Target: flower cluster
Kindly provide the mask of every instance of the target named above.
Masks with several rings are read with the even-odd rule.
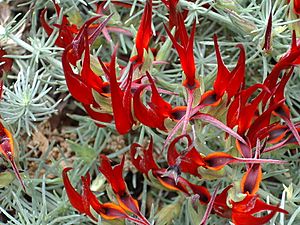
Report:
[[[65,168],[63,172],[63,179],[67,194],[69,198],[71,203],[80,213],[84,213],[92,219],[96,221],[97,220],[90,211],[90,206],[100,215],[106,220],[121,219],[127,219],[141,225],[150,225],[146,218],[140,212],[138,203],[129,193],[126,187],[125,181],[122,176],[125,158],[122,159],[121,163],[113,167],[111,167],[110,161],[105,155],[101,155],[101,165],[99,168],[100,172],[105,176],[110,183],[115,194],[118,204],[114,203],[100,203],[97,198],[90,189],[90,175],[87,173],[85,177],[81,177],[82,183],[82,193],[81,195],[73,188],[67,175],[67,172],[72,168]],[[131,216],[134,215],[135,217]]]
[[[81,27],[71,24],[66,16],[62,16],[62,23],[53,25],[59,29],[56,45],[63,48],[62,61],[65,77],[70,94],[83,105],[86,111],[99,127],[104,127],[108,123],[114,123],[117,131],[121,134],[129,133],[134,126],[146,126],[168,133],[164,147],[169,146],[167,150],[167,160],[168,166],[164,168],[156,163],[153,157],[153,138],[147,149],[136,143],[132,144],[130,154],[132,164],[152,183],[158,184],[167,189],[180,192],[187,196],[199,195],[199,204],[207,205],[208,211],[225,218],[230,218],[236,225],[255,224],[266,224],[277,212],[289,213],[281,208],[264,203],[257,194],[262,178],[262,163],[282,164],[284,161],[263,158],[265,153],[276,150],[288,144],[300,145],[300,125],[292,123],[291,113],[285,102],[284,89],[293,72],[295,66],[299,64],[300,48],[294,31],[290,50],[281,57],[263,82],[248,86],[245,81],[246,67],[246,53],[242,44],[238,45],[240,53],[235,67],[230,71],[223,62],[216,34],[213,38],[217,62],[217,72],[212,90],[202,91],[203,85],[197,72],[194,54],[194,38],[197,25],[194,21],[189,35],[184,21],[189,10],[181,11],[177,0],[162,1],[169,10],[169,24],[165,26],[166,35],[161,39],[170,40],[179,57],[183,75],[182,84],[186,97],[186,104],[176,105],[165,100],[160,94],[173,95],[177,94],[158,87],[158,83],[151,69],[159,63],[166,63],[167,57],[161,57],[160,51],[170,51],[171,46],[158,50],[150,48],[153,37],[152,26],[152,0],[146,0],[145,7],[135,39],[135,47],[125,67],[117,64],[118,45],[115,45],[109,61],[105,62],[103,58],[97,57],[99,72],[92,68],[90,50],[95,41],[101,34],[109,41],[109,32],[126,32],[120,28],[113,28],[107,24],[113,15],[104,15],[107,11],[103,4],[97,5],[96,12],[98,16],[90,18]],[[90,189],[90,175],[82,176],[82,195],[75,191],[68,178],[66,168],[63,173],[64,184],[71,203],[78,211],[96,220],[90,209],[91,208],[105,219],[127,219],[139,224],[150,224],[141,213],[137,201],[129,194],[122,176],[124,157],[119,165],[112,168],[106,156],[102,155],[100,171],[108,180],[116,196],[117,203],[100,203]],[[190,182],[186,177],[192,176],[202,178],[201,169],[212,171],[222,170],[226,165],[241,163],[245,165],[241,180],[237,186],[230,185],[220,193],[211,195],[207,188]],[[205,155],[194,145],[195,132],[191,138],[190,128],[200,123],[202,127],[210,124],[225,132],[226,139],[232,140],[233,153],[218,151]],[[41,14],[41,21],[48,35],[52,34],[53,28],[45,21],[45,9]],[[186,139],[188,144],[185,151],[180,151],[175,147],[182,139]],[[228,194],[232,188],[237,188],[240,198],[234,198]],[[150,92],[149,102],[145,104],[142,99],[145,95],[145,90]],[[262,211],[269,211],[269,214],[259,217],[253,215]],[[60,7],[55,3],[57,15],[61,13]],[[172,127],[166,125],[166,121],[171,121]],[[113,4],[123,4],[117,1],[112,1]],[[294,4],[296,13],[298,6]],[[270,27],[266,35],[270,35]],[[132,7],[129,3],[125,7]],[[177,134],[181,128],[181,135]]]

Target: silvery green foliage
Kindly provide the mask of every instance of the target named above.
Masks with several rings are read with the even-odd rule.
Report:
[[[52,88],[48,86],[47,82],[43,82],[43,76],[45,76],[44,69],[37,70],[33,67],[25,67],[28,65],[23,65],[19,62],[20,69],[15,81],[11,83],[9,87],[4,86],[3,98],[0,104],[0,112],[5,122],[12,125],[16,125],[16,131],[15,135],[19,135],[17,134],[24,131],[29,135],[31,135],[32,129],[35,129],[35,123],[42,121],[46,119],[52,115],[56,110],[56,106],[58,105],[59,101],[56,102],[48,95]]]
[[[69,210],[68,200],[66,196],[62,197],[46,189],[46,184],[47,180],[45,176],[41,179],[36,179],[34,185],[42,186],[33,188],[33,183],[27,194],[27,199],[22,196],[20,189],[16,190],[15,186],[11,185],[6,191],[0,191],[0,199],[9,199],[9,203],[1,204],[0,209],[0,214],[8,220],[4,223],[0,221],[0,225],[8,224],[13,225],[61,225],[90,224],[87,219],[80,215],[76,214],[69,215],[72,213]],[[13,214],[16,209],[17,216]],[[68,211],[67,215],[64,214]]]
[[[226,65],[231,69],[236,65],[238,54],[237,43],[243,43],[247,53],[247,75],[251,75],[251,79],[247,84],[251,85],[251,81],[261,82],[273,66],[270,62],[272,58],[276,60],[289,48],[291,40],[290,21],[286,20],[287,5],[285,0],[199,0],[193,1],[179,0],[180,7],[191,10],[185,22],[191,26],[195,18],[200,21],[195,37],[195,55],[198,71],[206,84],[212,81],[216,73],[216,63],[212,35],[216,33],[219,39],[220,49]],[[24,131],[30,135],[37,122],[44,120],[53,114],[58,103],[49,96],[54,91],[65,93],[67,89],[61,65],[61,49],[54,47],[54,42],[58,34],[56,28],[50,38],[38,24],[40,10],[46,6],[53,7],[52,1],[36,0],[29,0],[25,3],[32,6],[26,15],[17,17],[4,25],[0,27],[0,43],[10,41],[23,50],[24,54],[10,53],[15,62],[13,73],[19,74],[8,81],[5,87],[2,101],[0,105],[0,113],[4,120],[16,127],[17,134]],[[26,199],[18,186],[13,184],[0,189],[0,214],[8,216],[8,222],[0,224],[37,225],[44,224],[63,225],[72,224],[93,224],[86,217],[77,213],[69,203],[61,181],[61,167],[70,160],[64,155],[57,161],[53,159],[52,165],[46,165],[45,162],[53,148],[54,142],[40,158],[30,158],[30,152],[20,151],[20,163],[22,168],[28,168],[27,164],[33,160],[40,166],[32,179],[28,175],[25,180],[30,200]],[[277,157],[291,162],[289,168],[278,165],[277,168],[265,166],[265,171],[272,171],[272,180],[265,176],[259,194],[264,199],[270,199],[270,203],[277,204],[289,211],[290,215],[279,215],[271,220],[269,225],[282,224],[289,225],[300,224],[299,192],[300,188],[299,175],[299,160],[300,154],[298,149],[291,153],[283,149]],[[79,144],[94,143],[94,148],[99,152],[105,147],[107,137],[111,134],[108,129],[98,129],[90,118],[80,115],[72,115],[71,118],[79,122],[79,127],[70,131],[77,133]],[[132,28],[134,23],[140,20],[144,1],[138,0],[125,0],[133,5],[131,10],[119,7],[114,13],[122,18],[125,27]],[[161,207],[184,196],[175,197],[171,201],[163,190],[150,189],[145,182],[142,203],[148,201],[147,196],[155,196],[151,213],[154,217]],[[286,94],[287,102],[291,106],[296,122],[299,122],[299,71],[292,79],[287,86]],[[162,65],[156,76],[168,81],[168,86],[172,86],[171,90],[178,91],[176,84],[181,76],[179,63],[175,63],[169,70],[166,65]],[[82,161],[78,159],[73,164],[74,169],[71,174],[71,181],[80,191],[80,186],[76,184],[79,177],[95,167],[96,163],[83,165]],[[221,145],[220,134],[213,129],[202,129],[196,133],[206,143],[213,143],[213,147],[227,147]],[[271,10],[273,17],[272,53],[265,53],[262,48],[268,20]],[[156,22],[163,18],[167,24],[166,10],[161,1],[152,0],[158,4],[153,10],[154,25],[158,30],[164,26]],[[190,211],[186,200],[179,199],[184,202],[180,215],[172,221],[172,224],[194,224],[189,215]],[[62,13],[67,13],[73,10],[86,5],[84,0],[77,1],[69,0],[60,1],[56,0],[63,8]],[[133,39],[119,35],[118,40],[120,44],[120,52],[128,54],[133,45]],[[128,144],[138,140],[139,144],[148,134],[159,137],[153,130],[144,128],[139,133],[139,137],[132,137]],[[30,32],[21,37],[17,32],[30,20]],[[45,169],[46,173],[54,173],[55,179],[40,178],[40,169]],[[207,224],[214,224],[227,223],[212,214]],[[59,23],[62,16],[57,17],[49,13],[49,23]],[[178,56],[172,51],[168,61],[173,62]],[[101,51],[105,59],[109,59],[111,51]],[[214,191],[214,182],[206,182],[209,190]],[[124,152],[119,151],[109,156],[114,159]],[[205,3],[212,3],[214,8],[208,9],[204,7]],[[209,151],[201,143],[197,143],[202,150]],[[17,213],[11,216],[8,211],[13,208]],[[86,0],[91,6],[98,1]],[[20,149],[28,149],[27,142]],[[230,176],[235,171],[226,171]],[[223,188],[228,185],[223,179]],[[273,182],[274,178],[282,183]],[[273,196],[282,196],[281,200]],[[53,85],[57,90],[49,88]],[[264,77],[257,76],[264,73]],[[155,144],[160,145],[161,140]],[[129,146],[123,149],[127,151]]]

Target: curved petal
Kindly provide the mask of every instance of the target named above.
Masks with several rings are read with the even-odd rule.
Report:
[[[136,143],[132,143],[130,153],[131,157],[131,161],[133,164],[137,169],[148,177],[148,172],[151,170],[158,170],[159,168],[155,161],[153,157],[153,140],[152,136],[151,136],[149,145],[147,149]],[[137,148],[142,148],[142,150],[143,158],[139,153],[137,156]]]
[[[167,154],[167,158],[169,166],[174,167],[174,166],[178,166],[181,172],[187,173],[191,174],[195,176],[201,177],[201,176],[198,171],[199,166],[205,166],[205,163],[202,156],[200,154],[192,145],[192,141],[189,135],[182,135],[177,137],[170,143]],[[182,153],[178,153],[178,152],[175,145],[177,144],[180,139],[185,138],[183,137],[187,138],[188,142],[188,149],[187,151]]]
[[[222,152],[217,152],[209,154],[205,157],[204,158],[205,163],[207,168],[213,170],[219,170],[221,169],[228,164],[232,163],[237,161],[237,159],[229,154]]]
[[[258,191],[260,183],[262,179],[262,172],[261,165],[259,164],[252,164],[252,166],[248,169],[246,173],[243,177],[241,181],[241,191],[244,193],[254,194]]]

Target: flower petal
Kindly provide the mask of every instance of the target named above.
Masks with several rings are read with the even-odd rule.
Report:
[[[243,177],[241,181],[241,191],[244,193],[254,194],[258,191],[260,183],[262,179],[262,172],[261,165],[259,164],[252,164],[252,166],[248,168],[247,172],[246,173]]]
[[[106,73],[110,80],[111,96],[112,105],[116,128],[119,133],[122,134],[128,133],[133,124],[133,118],[131,112],[131,87],[133,72],[133,68],[131,65],[128,75],[127,79],[127,83],[124,91],[122,91],[117,81],[116,72],[116,60],[117,46],[116,46],[112,55],[110,64],[108,69],[103,62],[99,58],[99,61],[105,73]]]
[[[182,172],[191,174],[195,176],[201,177],[201,176],[198,171],[199,166],[205,166],[205,163],[202,156],[200,154],[192,145],[192,141],[189,135],[182,135],[177,137],[170,143],[167,154],[167,158],[169,166],[172,167],[176,166],[179,167],[181,173]],[[180,153],[177,150],[175,145],[179,142],[178,141],[183,138],[187,138],[188,142],[188,149],[186,152]]]
[[[147,149],[136,143],[132,143],[130,153],[131,157],[131,161],[134,166],[142,173],[146,175],[148,178],[148,172],[151,170],[158,170],[159,168],[155,161],[154,162],[153,153],[153,140],[152,136],[151,136],[149,145]],[[137,148],[142,148],[142,150],[143,158],[140,154],[136,156],[137,152]]]
[[[216,152],[210,154],[205,157],[204,158],[205,163],[207,168],[213,170],[219,170],[223,168],[226,165],[230,163],[236,162],[237,160],[237,159],[229,154],[222,152]]]
[[[117,197],[117,199],[120,205],[123,209],[128,210],[132,212],[136,215],[141,215],[141,214],[139,210],[138,202],[134,199],[131,196],[127,191],[126,184],[123,178],[123,170],[125,159],[125,157],[123,157],[121,163],[113,167],[112,167],[108,158],[104,155],[100,155],[101,159],[101,164],[99,168],[100,171],[106,178],[111,185],[113,190]]]
[[[148,85],[141,85],[135,92],[133,98],[133,104],[135,117],[143,124],[152,128],[157,128],[161,130],[166,130],[165,126],[164,125],[164,120],[171,115],[171,110],[172,110],[171,106],[168,102],[164,101],[162,97],[160,96],[156,87],[153,80],[148,72],[146,72],[148,79],[150,82],[152,94],[151,98],[151,102],[148,103],[149,107],[147,108],[141,101],[140,97],[141,93]]]
[[[67,194],[69,199],[72,206],[81,213],[85,213],[85,209],[83,203],[82,205],[83,200],[82,196],[77,192],[76,191],[72,185],[68,177],[67,172],[73,168],[64,168],[63,172],[62,173],[63,181],[66,191]]]
[[[146,0],[146,3],[143,15],[141,21],[136,37],[136,47],[138,55],[137,56],[134,60],[138,62],[139,63],[143,62],[144,49],[148,50],[150,40],[152,36],[152,31],[151,27],[152,21],[152,0]]]

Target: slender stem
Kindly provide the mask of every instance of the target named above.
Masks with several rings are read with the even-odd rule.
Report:
[[[219,181],[219,183],[214,191],[212,196],[208,204],[207,208],[203,217],[200,223],[200,225],[206,225],[208,218],[211,212],[212,211],[216,196],[217,196],[217,193],[221,183]]]
[[[239,161],[234,162],[237,163],[268,163],[281,164],[285,164],[289,162],[281,160],[267,159],[261,159],[245,158],[235,158]]]
[[[149,221],[145,218],[143,214],[139,213],[141,214],[138,215],[141,220],[145,222],[145,224],[150,225],[151,225]]]
[[[182,134],[186,134],[187,125],[188,125],[191,115],[193,100],[194,102],[194,90],[187,89],[188,97],[188,101],[187,106],[186,113],[184,117],[183,125]]]
[[[145,222],[130,216],[126,217],[126,218],[131,221],[137,223],[135,224],[146,225],[150,225],[150,223],[145,223]]]

